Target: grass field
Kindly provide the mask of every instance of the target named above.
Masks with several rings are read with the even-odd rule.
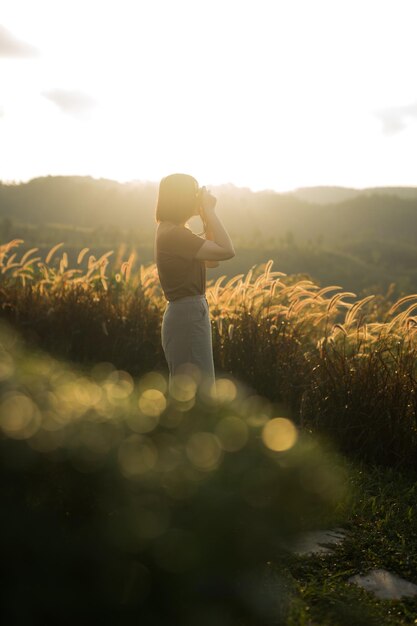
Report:
[[[393,303],[377,295],[359,299],[339,286],[320,287],[309,280],[272,270],[272,260],[226,281],[223,276],[206,287],[212,322],[214,358],[217,371],[231,374],[270,400],[278,401],[293,419],[313,431],[329,434],[342,451],[353,457],[390,466],[416,468],[417,448],[416,347],[417,295],[409,295]],[[66,254],[59,245],[54,247],[43,260],[36,256],[36,250],[29,251],[17,260],[18,239],[0,248],[2,316],[34,343],[56,355],[87,366],[104,360],[136,377],[152,370],[168,373],[160,341],[161,318],[166,303],[161,290],[155,265],[135,267],[135,258],[118,255],[115,272],[109,275],[106,270],[112,250],[97,259],[84,248],[78,256],[78,267],[69,268]]]

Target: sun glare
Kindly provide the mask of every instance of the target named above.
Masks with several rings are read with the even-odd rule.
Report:
[[[417,125],[412,114],[396,124],[399,129],[404,122],[407,131],[388,140],[375,112],[399,103],[410,104],[415,100],[410,73],[416,45],[409,21],[401,20],[401,37],[389,48],[385,45],[388,27],[393,38],[396,17],[384,6],[380,7],[378,31],[372,30],[372,48],[369,44],[369,25],[374,23],[373,11],[361,4],[359,20],[355,1],[343,11],[327,0],[311,3],[301,0],[292,3],[250,2],[234,3],[155,0],[135,3],[125,0],[105,2],[74,0],[70,2],[5,0],[2,10],[2,22],[17,41],[32,46],[33,56],[1,59],[4,94],[0,106],[0,132],[8,157],[1,165],[5,179],[22,179],[41,174],[88,174],[124,181],[134,179],[156,180],[170,171],[188,171],[209,184],[232,182],[241,186],[286,190],[302,185],[325,184],[363,185],[377,183],[378,177],[396,176],[409,181],[415,176],[409,159],[400,161],[397,155],[408,153]],[[327,20],[317,20],[322,13]]]

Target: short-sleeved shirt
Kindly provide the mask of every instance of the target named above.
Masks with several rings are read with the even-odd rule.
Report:
[[[197,252],[206,240],[195,234],[185,226],[172,224],[168,222],[160,222],[157,226],[155,238],[155,257],[160,283],[165,296],[168,301],[173,301],[186,296],[204,294],[206,286],[206,266],[204,261],[194,258]]]

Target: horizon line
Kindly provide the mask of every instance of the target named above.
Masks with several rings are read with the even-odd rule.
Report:
[[[273,192],[279,194],[289,194],[299,191],[317,189],[336,189],[354,191],[358,192],[375,189],[417,189],[417,184],[393,184],[374,185],[363,187],[350,186],[341,184],[330,183],[324,184],[314,184],[298,186],[283,190],[271,187],[253,188],[248,185],[239,185],[229,181],[220,183],[206,183],[206,186],[216,188],[229,186],[238,189],[246,189],[253,193]],[[23,179],[0,179],[0,185],[9,186],[17,186],[27,184],[35,180],[45,178],[88,178],[99,181],[104,180],[116,183],[121,185],[136,184],[138,183],[145,184],[159,185],[160,180],[142,179],[132,179],[122,180],[115,178],[111,178],[104,176],[97,176],[90,174],[43,174],[33,176]]]

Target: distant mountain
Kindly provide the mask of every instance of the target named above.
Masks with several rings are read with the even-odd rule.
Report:
[[[25,183],[9,185],[0,184],[0,216],[6,216],[17,221],[33,223],[58,223],[86,227],[95,227],[107,224],[112,224],[122,229],[130,228],[133,224],[153,228],[153,212],[157,194],[157,183],[143,182],[120,183],[112,180],[78,176],[48,176],[33,179]]]
[[[300,242],[319,241],[325,245],[338,245],[345,242],[367,238],[407,242],[415,246],[415,234],[417,230],[417,188],[379,188],[359,190],[336,187],[319,187],[299,189],[291,193],[279,193],[272,191],[254,192],[247,188],[238,188],[232,185],[223,185],[210,188],[217,197],[218,213],[230,233],[249,246],[274,245],[274,241],[295,239]],[[0,220],[12,222],[15,227],[12,232],[18,232],[20,225],[32,224],[42,229],[46,224],[95,230],[110,228],[120,233],[133,232],[140,233],[147,240],[151,237],[156,225],[155,214],[158,186],[155,182],[141,182],[121,183],[111,180],[77,176],[50,176],[34,179],[26,183],[8,185],[0,183]],[[201,230],[201,219],[195,216],[189,223],[196,232]]]
[[[361,189],[338,187],[316,186],[318,187],[307,187],[298,189],[288,194],[310,203],[323,205],[326,204],[336,204],[359,196],[386,195],[407,199],[417,199],[417,187],[380,187]]]
[[[362,195],[385,195],[394,196],[399,198],[417,200],[417,187],[383,187],[381,188],[368,188],[362,191]]]
[[[317,187],[304,187],[288,193],[304,201],[316,204],[327,204],[343,202],[345,200],[354,198],[361,194],[361,190],[351,188],[319,186]]]

